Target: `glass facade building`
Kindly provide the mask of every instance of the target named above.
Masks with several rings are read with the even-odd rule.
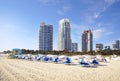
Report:
[[[39,34],[39,50],[49,51],[53,50],[53,25],[46,25],[45,23],[41,23],[40,25]]]
[[[71,51],[71,32],[70,23],[69,19],[63,19],[59,21],[59,26],[58,39],[58,50],[61,51],[65,50],[65,49],[69,51],[70,53]]]
[[[72,43],[72,52],[78,52],[78,44],[76,43]]]

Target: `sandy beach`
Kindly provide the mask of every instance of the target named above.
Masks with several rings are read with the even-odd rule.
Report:
[[[30,61],[18,59],[9,59],[8,60],[7,55],[0,55],[0,81],[120,81],[120,60],[110,60],[106,63],[99,63],[101,64],[97,67],[83,67],[79,65],[67,65],[61,64],[47,63],[36,61]]]

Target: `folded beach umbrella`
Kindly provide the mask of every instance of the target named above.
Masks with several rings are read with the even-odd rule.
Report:
[[[45,56],[44,59],[44,61],[47,61],[45,62],[49,61],[49,57],[47,56]]]
[[[69,57],[72,59],[70,60],[79,60],[80,58],[80,56],[76,55],[77,56],[73,56]]]
[[[59,62],[59,58],[57,57],[55,57],[53,61],[53,62],[58,63]]]
[[[66,57],[66,59],[65,63],[67,63],[67,64],[71,63],[71,59],[68,57]]]
[[[47,57],[52,58],[55,56],[53,55],[46,55]]]
[[[64,59],[68,56],[64,55],[61,55],[60,54],[59,59]]]

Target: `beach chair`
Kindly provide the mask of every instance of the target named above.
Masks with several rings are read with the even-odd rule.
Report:
[[[68,57],[66,57],[65,62],[62,63],[66,64],[70,64],[71,63],[71,59]]]
[[[40,60],[40,57],[38,56],[34,58],[38,61]]]
[[[98,63],[96,59],[92,59],[94,60],[90,63],[92,64],[97,65],[99,64],[99,61]]]
[[[59,58],[57,57],[55,58],[54,58],[53,62],[56,63],[60,62],[59,61]]]
[[[81,58],[79,64],[84,67],[90,67],[90,63],[84,61],[84,58]]]
[[[44,59],[45,62],[49,61],[49,59],[50,58],[46,57]]]

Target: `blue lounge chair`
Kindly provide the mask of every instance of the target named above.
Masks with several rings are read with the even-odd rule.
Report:
[[[68,57],[66,57],[65,62],[62,63],[65,64],[70,64],[71,63],[71,59]]]
[[[49,61],[49,59],[50,58],[46,57],[45,56],[44,61],[48,62],[46,61]]]
[[[100,63],[96,62],[98,61],[94,59],[91,63],[92,64],[96,65]]]
[[[80,60],[79,64],[83,66],[90,66],[90,63],[84,61],[84,58],[80,59]]]
[[[71,63],[71,60],[68,56],[66,59],[66,63]]]
[[[53,62],[58,63],[59,58],[57,57],[56,57]]]

